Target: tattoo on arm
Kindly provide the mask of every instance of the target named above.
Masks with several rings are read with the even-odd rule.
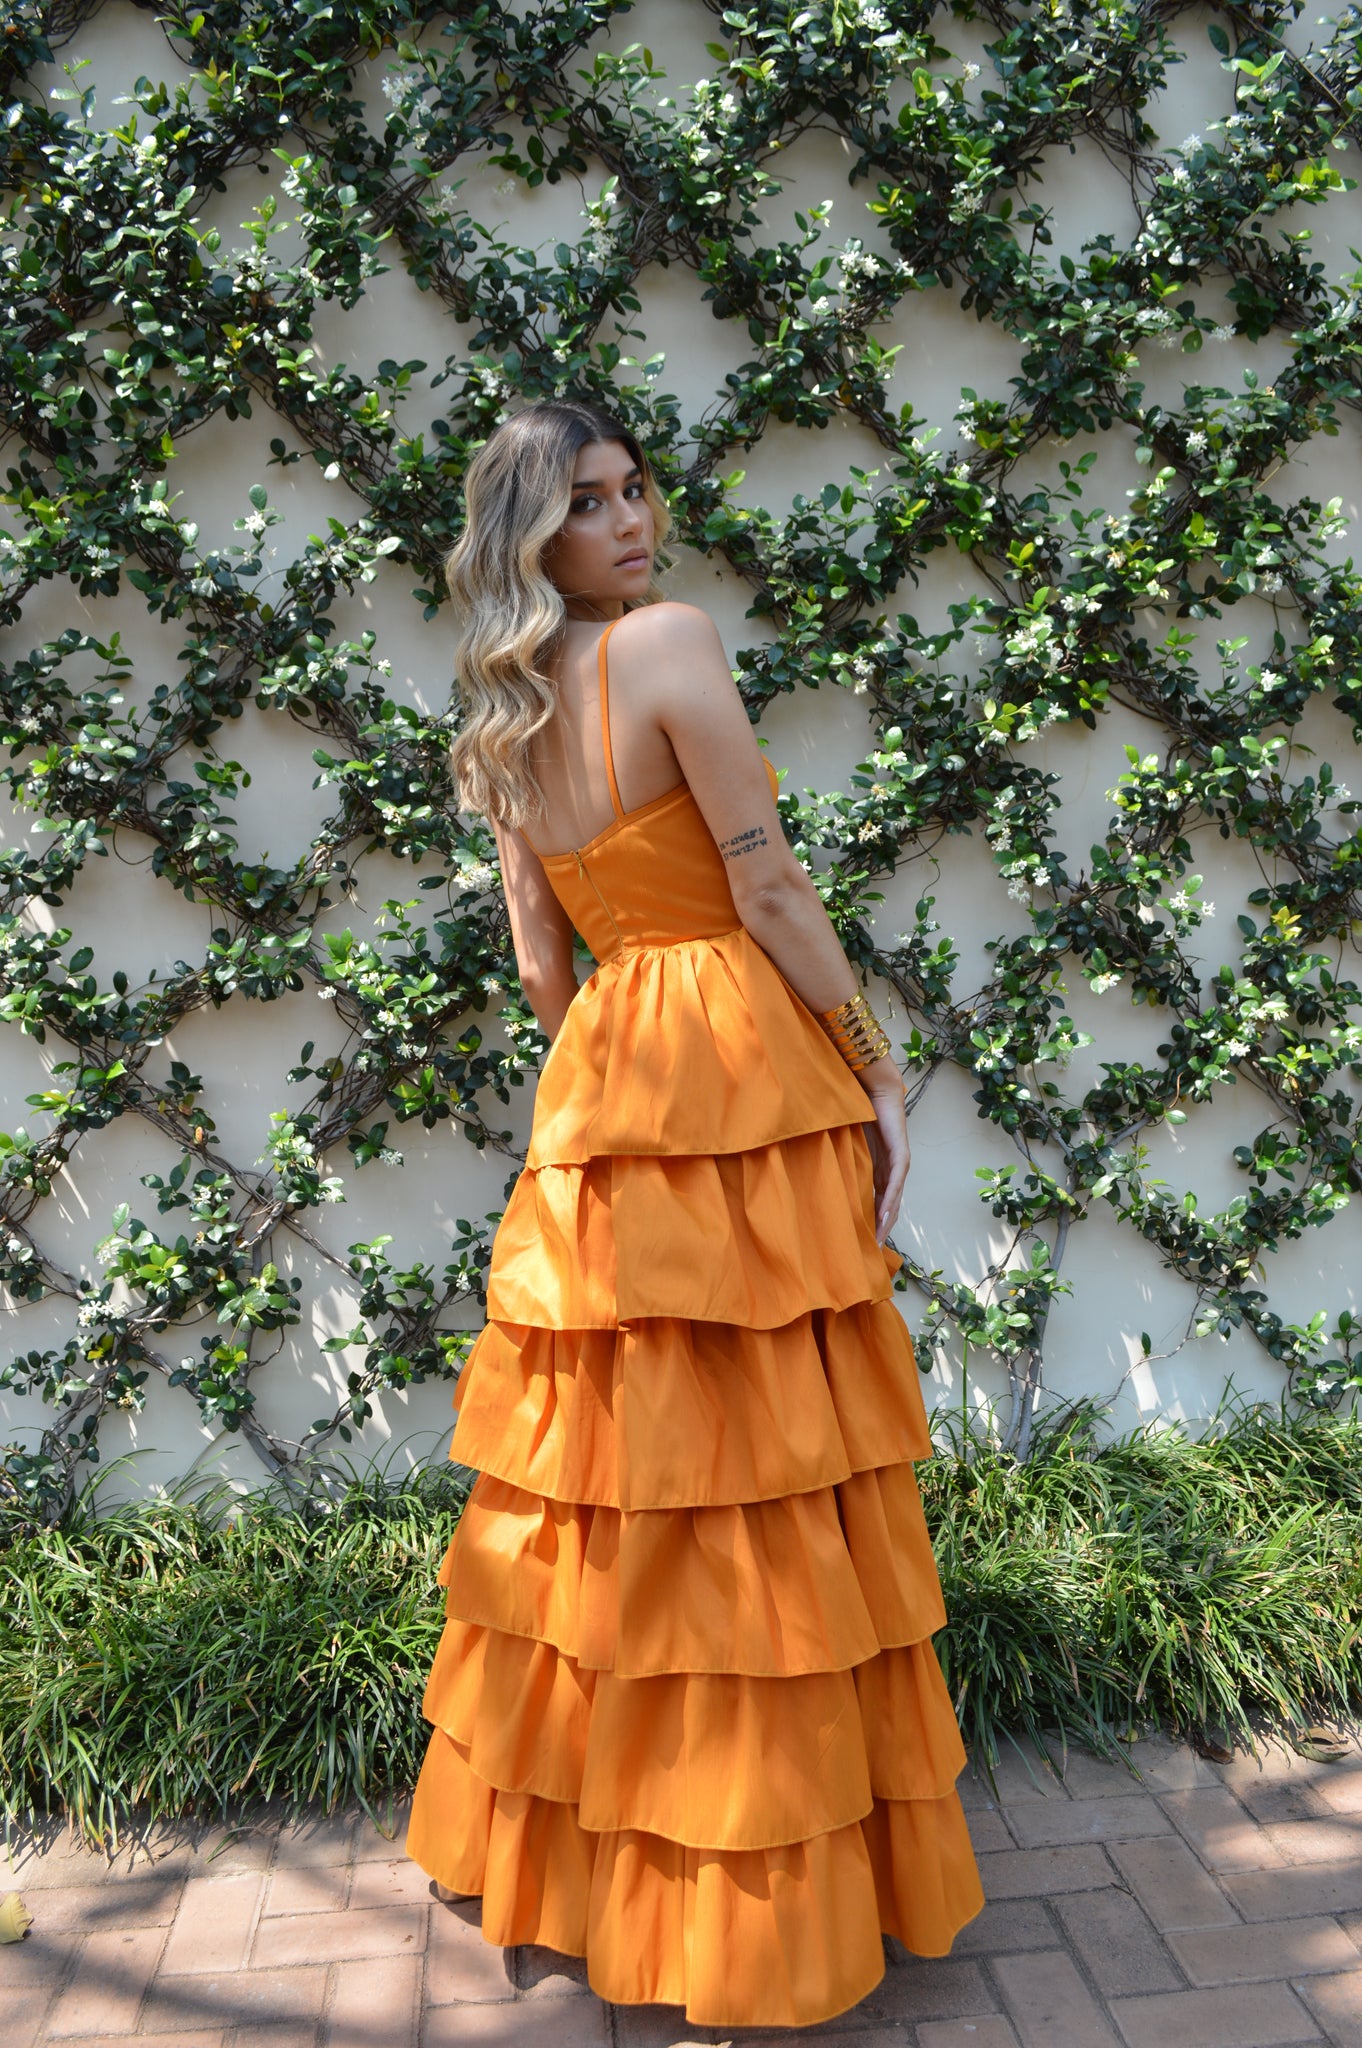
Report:
[[[766,846],[768,841],[763,827],[757,826],[733,836],[718,844],[723,858],[727,861]]]

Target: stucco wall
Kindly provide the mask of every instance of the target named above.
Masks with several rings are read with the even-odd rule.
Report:
[[[1046,1383],[1054,1396],[1109,1396],[1115,1427],[1146,1417],[1204,1418],[1231,1380],[1243,1394],[1276,1399],[1282,1372],[1249,1336],[1188,1338],[1189,1291],[1150,1247],[1098,1208],[1072,1237],[1047,1339]],[[529,1132],[529,1090],[490,1119],[509,1134],[505,1154],[478,1153],[449,1126],[396,1130],[405,1167],[348,1175],[346,1202],[309,1215],[308,1225],[334,1253],[386,1229],[407,1256],[441,1263],[456,1222],[496,1209]],[[945,1067],[914,1110],[914,1161],[895,1241],[929,1267],[974,1284],[1010,1239],[980,1203],[976,1169],[1019,1157],[1001,1133],[978,1121],[969,1076]],[[200,1012],[162,1048],[204,1075],[223,1149],[242,1162],[263,1153],[270,1111],[303,1100],[284,1077],[308,1038],[327,1049],[335,1020],[312,993]],[[252,483],[264,479],[288,520],[272,534],[276,574],[330,516],[351,519],[363,508],[342,479],[325,481],[311,463],[266,471],[270,438],[297,439],[261,405],[252,420],[215,419],[183,444],[169,476],[178,516],[198,521],[203,544],[230,542]],[[136,983],[203,953],[213,915],[158,882],[130,836],[114,858],[88,863],[64,909],[32,905],[34,923],[65,922]],[[912,405],[951,447],[963,388],[1007,395],[1015,344],[939,290],[907,298],[880,340],[903,345],[887,385],[890,406]],[[315,330],[321,360],[367,368],[386,355],[424,360],[401,411],[409,435],[440,416],[449,391],[430,378],[469,341],[445,307],[416,287],[391,251],[354,311],[324,310]],[[615,331],[637,362],[663,357],[657,388],[674,392],[688,426],[712,411],[726,373],[752,352],[740,325],[716,321],[691,273],[677,265],[639,278],[640,313]],[[241,847],[278,859],[300,852],[330,812],[330,792],[314,788],[313,732],[248,707],[219,745],[249,768],[252,781],[234,810]],[[888,887],[875,936],[890,938],[924,890],[961,955],[955,987],[963,995],[989,976],[988,940],[1023,928],[978,834],[946,838]],[[128,1116],[86,1139],[41,1216],[43,1246],[73,1273],[97,1271],[93,1250],[118,1199],[139,1197],[138,1175],[173,1168],[179,1151]],[[335,1399],[345,1360],[316,1347],[355,1322],[357,1302],[341,1276],[294,1237],[276,1245],[284,1271],[302,1275],[308,1312],[267,1371],[270,1427],[293,1436]],[[135,1451],[110,1491],[141,1491],[198,1467],[257,1484],[262,1470],[241,1439],[200,1427],[191,1403],[153,1380],[145,1411],[105,1421],[105,1462]],[[427,710],[447,702],[451,677],[451,615],[423,622],[408,569],[391,564],[337,612],[350,638],[372,627],[396,695]],[[1158,745],[1147,721],[1115,706],[1094,732],[1056,726],[1030,754],[1062,779],[1062,843],[1077,862],[1107,826],[1126,748]],[[180,632],[151,618],[135,590],[105,601],[50,585],[27,602],[7,658],[73,625],[121,643],[134,662],[127,694],[141,700],[177,674]],[[835,792],[874,744],[871,725],[855,695],[828,690],[778,699],[761,726],[788,786]],[[794,497],[882,463],[884,450],[855,424],[816,434],[772,423],[759,445],[725,465],[747,471],[738,499],[782,514]],[[1150,1167],[1215,1211],[1242,1190],[1232,1148],[1265,1119],[1266,1105],[1247,1083],[1149,1139]],[[866,204],[871,188],[847,185],[848,146],[832,133],[808,132],[770,165],[786,182],[766,221],[771,235],[798,238],[795,211],[830,200],[825,247],[855,236],[891,255]],[[125,121],[119,100],[139,74],[171,78],[184,72],[150,13],[110,3],[58,55],[97,88],[96,122]],[[1057,258],[1104,231],[1128,239],[1136,226],[1129,188],[1093,144],[1051,155],[1042,174]],[[1264,1281],[1280,1314],[1304,1322],[1318,1308],[1358,1307],[1358,1206],[1273,1257]],[[461,195],[481,221],[541,249],[582,233],[581,208],[604,174],[528,192],[472,162]],[[646,0],[593,39],[593,49],[645,42],[676,97],[712,71],[716,16],[695,0]],[[1169,145],[1232,109],[1231,84],[1205,38],[1210,11],[1189,8],[1170,27],[1186,58],[1146,114]],[[1094,1042],[1073,1058],[1066,1085],[1078,1093],[1107,1058],[1156,1055],[1169,1015],[1134,1007],[1121,988],[1096,998],[1075,975],[1068,1008]],[[1208,977],[1236,952],[1236,916],[1263,877],[1250,847],[1205,832],[1196,855],[1215,914],[1190,943]],[[1269,485],[1278,498],[1341,496],[1352,527],[1332,544],[1340,561],[1355,551],[1362,439],[1354,412],[1339,435],[1282,464]],[[1213,342],[1195,359],[1151,350],[1140,365],[1148,396],[1176,406],[1192,378],[1235,386],[1247,366],[1266,382],[1290,352],[1276,335],[1256,346]],[[354,1456],[416,1461],[442,1452],[452,1415],[448,1384],[387,1397]],[[731,658],[771,633],[746,615],[750,592],[720,564],[686,551],[671,592],[712,612]],[[1141,479],[1130,436],[1116,430],[1089,443],[1048,444],[1028,459],[1038,476],[1096,447],[1084,501],[1116,512]],[[924,627],[947,627],[950,605],[983,586],[968,558],[942,550],[896,601]],[[204,210],[230,251],[267,190],[289,214],[278,161],[239,168]],[[1350,192],[1282,227],[1310,227],[1316,257],[1341,279],[1362,245],[1362,193]],[[6,1127],[42,1119],[23,1107],[62,1051],[0,1030]],[[322,928],[370,927],[385,897],[414,895],[412,867],[369,854],[354,899],[326,912]],[[1001,1395],[999,1375],[944,1348],[932,1365],[931,1395],[952,1407]],[[69,1302],[5,1308],[5,1354],[63,1340],[72,1324]],[[1362,780],[1345,723],[1317,701],[1304,733],[1345,779]],[[1264,601],[1239,604],[1231,630],[1252,636],[1244,661],[1267,658],[1273,619]],[[942,15],[937,32],[958,57],[984,63],[985,31]],[[0,1439],[32,1432],[44,1418],[35,1403],[0,1399]],[[366,103],[381,123],[387,54],[358,68]],[[1195,625],[1202,672],[1213,674],[1225,621]],[[5,839],[37,842],[34,816],[6,812]],[[1307,16],[1286,37],[1304,50],[1315,32]],[[911,1292],[898,1300],[914,1327],[924,1306]],[[1359,176],[1355,146],[1338,167]],[[58,67],[31,84],[61,86]]]

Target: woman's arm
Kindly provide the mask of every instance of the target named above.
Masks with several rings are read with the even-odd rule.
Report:
[[[627,615],[612,639],[611,655],[628,684],[630,702],[655,717],[667,735],[693,795],[724,859],[738,917],[806,1005],[817,1014],[833,1010],[860,988],[814,884],[784,839],[762,756],[713,621],[697,607],[667,601]],[[905,1088],[897,1063],[889,1054],[859,1070],[856,1076],[877,1112],[870,1139],[875,1168],[877,1234],[882,1242],[897,1214],[910,1161],[904,1108]]]
[[[552,1042],[556,1037],[578,988],[574,960],[573,925],[553,892],[541,862],[518,830],[493,824],[521,987],[542,1029]]]

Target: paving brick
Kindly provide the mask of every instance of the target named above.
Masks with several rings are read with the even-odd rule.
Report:
[[[188,2031],[178,2029],[172,2034],[165,2033],[128,2035],[124,2034],[106,2034],[81,2036],[69,2043],[69,2048],[220,2048],[225,2036],[219,2028]],[[9,2026],[9,2014],[5,2012],[6,2048],[12,2048]]]
[[[585,1958],[568,1956],[543,1946],[526,1944],[517,1948],[507,1964],[518,1992],[523,1997],[561,1997],[573,1995],[591,1995]]]
[[[515,1996],[507,1951],[485,1940],[481,1930],[479,1904],[461,1908],[438,1904],[431,1908],[425,1979],[425,1997],[428,2008],[460,2001],[472,2003],[509,2001]]]
[[[1222,1929],[1206,1929],[1172,1933],[1166,1939],[1193,1986],[1259,1982],[1347,1970],[1356,1960],[1356,1951],[1333,1919],[1316,1918]]]
[[[313,2018],[299,2018],[267,2025],[250,2025],[237,2028],[228,2036],[228,2048],[317,2048],[321,2026],[320,2014]],[[127,2048],[140,2048],[140,2044],[127,2044]]]
[[[43,2028],[43,2020],[53,1995],[49,1987],[41,1986],[13,1987],[0,1964],[0,1987],[6,2048],[35,2048]]]
[[[1323,1803],[1333,1810],[1345,1813],[1362,1813],[1362,1763],[1351,1763],[1334,1767],[1330,1772],[1313,1781],[1313,1789]]]
[[[365,1813],[359,1817],[351,1851],[353,1860],[360,1862],[373,1858],[391,1860],[401,1855],[410,1817],[411,1803],[408,1799],[393,1806],[385,1805],[378,1810],[379,1826]]]
[[[278,1969],[305,1963],[356,1960],[385,1955],[422,1953],[426,1938],[426,1909],[409,1906],[341,1912],[313,1912],[259,1921],[252,1953],[253,1969]]]
[[[981,1770],[977,1772],[972,1766],[964,1771],[957,1780],[956,1789],[962,1806],[967,1813],[996,1810],[998,1801]]]
[[[1248,1872],[1224,1877],[1224,1888],[1244,1919],[1259,1922],[1277,1919],[1289,1920],[1324,1914],[1330,1915],[1362,1908],[1362,1861],[1331,1865],[1297,1865],[1270,1872]]]
[[[1340,1922],[1351,1941],[1362,1952],[1362,1915],[1341,1915]]]
[[[270,1866],[283,1832],[280,1822],[271,1820],[247,1827],[206,1831],[193,1842],[190,1875],[218,1877],[263,1871]]]
[[[1106,1890],[1055,1899],[1054,1907],[1072,1944],[1105,1997],[1136,1992],[1181,1989],[1183,1981],[1167,1950],[1134,1898],[1116,1887]]]
[[[917,2029],[917,2048],[1017,2048],[1017,2036],[1008,2021],[1000,2015],[991,2015],[966,2022],[927,2023]]]
[[[991,1793],[996,1802],[1007,1809],[1020,1802],[1067,1799],[1068,1793],[1056,1771],[1042,1754],[1027,1744],[1019,1749],[1004,1745],[994,1775],[997,1790]]]
[[[91,1934],[83,1945],[71,1980],[59,1995],[48,2021],[48,2033],[54,2039],[99,2032],[130,2033],[136,2024],[140,2006],[154,1974],[166,1936],[162,1927],[121,1930],[107,1929]]]
[[[1084,1748],[1073,1748],[1057,1757],[1061,1780],[1070,1797],[1076,1799],[1116,1797],[1142,1792],[1146,1789],[1128,1766],[1125,1748],[1118,1758],[1106,1758]]]
[[[375,1859],[355,1865],[348,1904],[353,1908],[405,1903],[429,1905],[433,1897],[430,1876],[408,1858],[382,1861]]]
[[[1059,1950],[998,1959],[992,1969],[1024,2048],[1120,2048],[1116,2037],[1068,1956]]]
[[[324,2037],[328,2048],[413,2048],[419,2032],[421,1971],[419,1956],[387,1956],[364,1962],[341,1963],[334,1972],[332,1996]]]
[[[425,2014],[420,2048],[475,2048],[475,2044],[497,2044],[497,2048],[608,2048],[606,2007],[598,2001],[572,1997],[559,2000],[523,2001],[512,2007],[497,2005],[464,2005],[439,2007]],[[696,2030],[691,2028],[689,2038],[695,2039]]]
[[[996,2009],[996,1998],[985,1983],[977,1963],[954,1959],[924,1959],[914,1957],[886,1968],[885,1977],[856,2011],[901,2023],[954,2019],[972,2015],[986,2015]]]
[[[177,1875],[163,1879],[154,1874],[143,1877],[127,1876],[112,1884],[74,1884],[29,1892],[27,1887],[0,1885],[0,1893],[11,1888],[22,1889],[36,1929],[53,1932],[73,1930],[86,1934],[113,1923],[120,1929],[169,1925],[175,1916],[184,1881]]]
[[[1129,2048],[1287,2048],[1319,2038],[1309,2014],[1285,1984],[1274,1983],[1253,1987],[1233,1987],[1118,1999],[1111,2009]]]
[[[1112,1845],[1108,1852],[1155,1926],[1163,1931],[1236,1924],[1240,1916],[1185,1842],[1175,1836]]]
[[[1319,1791],[1320,1773],[1328,1767],[1311,1763],[1276,1745],[1265,1749],[1259,1758],[1236,1755],[1230,1763],[1216,1767],[1221,1783],[1237,1797],[1254,1818],[1265,1823],[1326,1816],[1330,1810]]]
[[[78,1929],[49,1929],[40,1917],[41,1895],[24,1893],[25,1902],[35,1914],[34,1925],[22,1943],[5,1946],[3,1952],[3,1980],[6,1992],[35,1990],[56,1991],[72,1974],[86,1938]]]
[[[974,1954],[991,1955],[1054,1947],[1058,1938],[1055,1926],[1040,1899],[1015,1898],[995,1898],[989,1900],[979,1914],[958,1933],[952,1946],[952,1956]]]
[[[719,2035],[715,2030],[699,2027],[687,2021],[680,2009],[674,2006],[615,2006],[611,2010],[616,2048],[707,2048],[707,2044],[718,2041],[757,2040],[756,2033]],[[767,2030],[762,2038],[762,2048],[802,2048],[802,2037],[792,2033]],[[864,2036],[856,2036],[856,2048],[863,2048]],[[818,2030],[813,2030],[813,2038],[818,2038]]]
[[[346,1905],[351,1879],[350,1865],[342,1863],[332,1866],[322,1865],[276,1866],[270,1874],[261,1917],[339,1911]]]
[[[142,2022],[147,2032],[182,2033],[189,2037],[195,2030],[213,2026],[244,2029],[253,2048],[259,2031],[273,2025],[315,2030],[326,2002],[327,1970],[315,1964],[294,1969],[249,1970],[157,1980],[148,1996]]]
[[[3,1865],[6,1878],[5,1889],[38,1890],[70,1883],[95,1884],[114,1878],[119,1874],[117,1866],[102,1854],[82,1844],[69,1828],[49,1836],[21,1836],[16,1838]]]
[[[1128,1746],[1129,1759],[1139,1773],[1145,1786],[1156,1791],[1188,1790],[1220,1783],[1215,1768],[1209,1761],[1199,1757],[1189,1744],[1171,1741],[1163,1737],[1142,1738]]]
[[[257,1914],[263,1880],[258,1873],[231,1877],[190,1879],[184,1884],[179,1909],[158,1970],[161,1977],[190,1973],[219,1973],[244,1967]]]
[[[1085,1844],[1033,1850],[1016,1850],[981,1856],[978,1861],[986,1899],[1033,1898],[1111,1885],[1114,1873],[1100,1846]]]
[[[1330,1815],[1326,1818],[1303,1819],[1267,1825],[1266,1831],[1274,1845],[1291,1864],[1338,1863],[1354,1860],[1362,1866],[1362,1816]]]
[[[304,1824],[283,1830],[275,1854],[275,1867],[295,1867],[307,1865],[343,1865],[349,1861],[350,1850],[357,1832],[356,1815],[341,1813],[315,1819]]]
[[[980,1808],[970,1812],[966,1816],[971,1843],[975,1854],[989,1853],[999,1850],[1009,1850],[1016,1846],[1002,1810]]]
[[[1307,1978],[1293,1987],[1323,2027],[1337,2048],[1362,2048],[1362,1968],[1344,1973]]]
[[[1216,1872],[1277,1868],[1285,1861],[1261,1826],[1254,1822],[1228,1789],[1222,1786],[1163,1795],[1159,1803],[1207,1867]]]
[[[1065,1802],[1035,1801],[1022,1804],[1008,1813],[1009,1826],[1022,1848],[1055,1846],[1072,1843],[1124,1840],[1172,1833],[1171,1825],[1155,1797],[1147,1794],[1120,1794],[1104,1798],[1071,1799]]]

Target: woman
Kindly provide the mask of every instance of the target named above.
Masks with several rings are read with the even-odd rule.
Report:
[[[899,1255],[885,1245],[909,1166],[902,1080],[812,884],[781,835],[774,774],[757,743],[712,622],[697,607],[663,600],[653,566],[670,521],[638,442],[619,422],[589,406],[545,401],[503,422],[468,467],[465,530],[446,567],[464,622],[458,661],[465,716],[452,756],[462,804],[493,819],[521,984],[553,1045],[540,1076],[529,1150],[494,1240],[485,1325],[462,1376],[452,1454],[480,1472],[441,1571],[449,1613],[425,1698],[432,1729],[406,1845],[446,1897],[480,1895],[485,1938],[585,1955],[590,1986],[606,2001],[683,2004],[693,2024],[807,2026],[859,2002],[883,1975],[882,1928],[919,1954],[942,1955],[984,1902],[955,1785],[964,1751],[930,1638],[946,1619],[911,1462],[931,1448],[910,1339],[891,1296]],[[579,989],[572,964],[574,927],[599,965]]]

